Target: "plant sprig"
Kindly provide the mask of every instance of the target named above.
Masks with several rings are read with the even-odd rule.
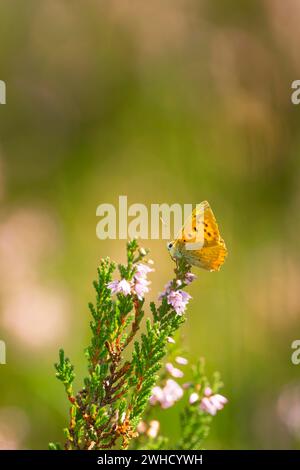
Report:
[[[118,448],[127,449],[132,439],[136,439],[140,436],[136,429],[149,405],[149,399],[158,380],[163,361],[167,353],[168,339],[173,336],[186,319],[183,312],[190,297],[181,290],[186,287],[190,266],[182,261],[176,264],[174,278],[166,287],[157,306],[153,301],[150,305],[151,317],[146,319],[144,332],[138,335],[144,315],[145,294],[148,290],[147,273],[154,270],[148,266],[146,250],[140,248],[135,239],[127,244],[127,265],[118,265],[119,280],[112,280],[117,266],[108,258],[101,260],[97,273],[97,278],[93,283],[96,295],[95,302],[89,304],[91,316],[91,341],[86,350],[87,366],[88,372],[79,391],[75,393],[73,389],[74,367],[61,348],[59,355],[59,362],[55,365],[57,378],[63,383],[70,406],[69,426],[64,430],[66,439],[63,447],[67,450],[96,450]],[[210,419],[201,410],[196,413],[190,408],[186,408],[181,417],[183,433],[177,448],[192,448],[200,443],[206,434],[206,424]],[[149,442],[150,447],[166,445],[167,439],[159,436],[157,443]],[[50,443],[49,449],[60,449],[60,444]],[[201,433],[195,431],[199,425],[202,429]],[[129,344],[133,344],[133,350],[129,350]],[[201,374],[198,370],[198,380]]]

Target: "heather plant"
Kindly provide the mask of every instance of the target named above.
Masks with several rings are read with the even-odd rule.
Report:
[[[228,401],[218,392],[222,385],[219,375],[215,374],[211,384],[205,375],[203,359],[192,367],[192,381],[185,383],[183,369],[189,367],[188,360],[178,353],[180,346],[174,338],[185,319],[185,311],[191,297],[184,289],[197,277],[189,271],[191,267],[183,260],[176,261],[174,277],[165,287],[158,299],[158,303],[152,302],[144,326],[142,321],[145,315],[145,296],[149,291],[150,282],[147,277],[154,272],[153,263],[148,257],[147,250],[138,247],[137,240],[127,243],[127,264],[117,266],[107,258],[100,261],[97,279],[94,283],[96,302],[88,304],[92,318],[90,325],[92,335],[90,344],[86,350],[87,366],[88,371],[81,388],[76,393],[73,386],[75,375],[73,366],[62,349],[59,354],[59,362],[55,365],[57,378],[63,383],[70,406],[69,424],[64,431],[65,435],[64,450],[137,449],[166,449],[171,447],[168,437],[161,435],[159,422],[156,416],[157,408],[166,409],[176,405],[178,401],[186,400],[178,416],[180,423],[180,440],[172,446],[176,449],[200,449],[208,433],[212,418]],[[61,449],[61,444],[51,443],[49,449]]]

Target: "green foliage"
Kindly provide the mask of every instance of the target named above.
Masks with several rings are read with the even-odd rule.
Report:
[[[214,374],[212,384],[205,374],[205,368],[204,359],[200,359],[195,366],[192,367],[192,381],[186,384],[186,391],[184,399],[186,403],[182,411],[178,414],[180,429],[180,439],[176,442],[171,444],[168,437],[160,434],[154,437],[151,434],[151,424],[157,419],[156,412],[156,407],[150,406],[146,409],[147,422],[143,422],[145,429],[134,441],[130,448],[138,450],[157,450],[164,449],[187,450],[196,450],[203,449],[203,444],[209,433],[211,424],[213,417],[205,411],[199,406],[204,395],[206,389],[210,388],[213,394],[218,393],[223,386],[218,373]],[[198,398],[193,404],[188,401],[192,393],[197,394]],[[168,375],[161,372],[160,384],[163,385]],[[168,360],[172,359],[172,353],[168,353]]]
[[[74,370],[74,368],[68,358],[65,358],[64,351],[62,348],[59,352],[59,363],[54,364],[57,371],[56,376],[65,386],[66,391],[69,396],[72,394],[72,384],[75,377]]]
[[[202,448],[203,442],[207,437],[209,433],[212,416],[202,410],[199,406],[199,401],[194,403],[186,405],[180,415],[181,437],[176,447],[176,449],[196,450]],[[189,389],[190,393],[194,392],[200,395],[199,400],[203,397],[203,392],[207,387],[211,387],[213,393],[218,393],[220,389],[223,385],[219,378],[219,374],[215,372],[213,379],[213,383],[211,386],[205,374],[204,367],[204,360],[200,360],[193,369],[193,381],[190,385]]]
[[[61,349],[59,353],[59,362],[55,365],[57,378],[63,383],[70,405],[70,419],[68,427],[64,431],[66,439],[64,449],[96,449],[127,448],[132,440],[137,442],[131,447],[140,448],[162,448],[167,445],[168,439],[162,436],[154,437],[139,434],[136,430],[138,425],[149,411],[149,400],[154,386],[158,381],[163,359],[167,354],[168,337],[172,337],[185,320],[184,315],[179,315],[167,300],[167,296],[163,295],[158,306],[150,304],[153,319],[147,318],[145,331],[139,336],[138,334],[144,314],[144,298],[137,289],[139,269],[144,268],[151,270],[146,263],[147,252],[139,248],[137,242],[133,240],[127,244],[127,264],[117,266],[121,282],[112,280],[116,265],[108,259],[101,260],[97,273],[97,279],[93,283],[96,295],[96,302],[88,304],[92,318],[90,325],[92,335],[90,344],[86,350],[88,373],[81,388],[77,393],[73,393],[74,367]],[[198,406],[187,406],[181,416],[182,436],[177,448],[196,448],[206,436],[210,419]],[[175,291],[185,287],[185,276],[191,266],[182,263],[175,266],[175,277],[169,286]],[[199,388],[205,380],[199,365],[194,371],[195,382]],[[124,352],[132,342],[133,348],[128,359],[124,360]],[[51,443],[48,448],[55,450],[60,448],[60,444]]]

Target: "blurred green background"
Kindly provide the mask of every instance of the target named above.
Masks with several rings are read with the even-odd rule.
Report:
[[[46,448],[48,441],[62,440],[62,427],[66,424],[68,408],[61,385],[55,378],[53,365],[62,344],[75,365],[79,380],[85,369],[83,351],[90,339],[87,302],[93,298],[92,282],[99,259],[107,254],[118,261],[124,261],[125,241],[101,241],[96,238],[96,207],[103,202],[117,204],[119,195],[128,195],[128,203],[197,203],[207,198],[214,210],[230,254],[220,273],[198,272],[198,280],[191,287],[192,298],[184,331],[184,343],[192,359],[205,355],[208,371],[219,370],[225,383],[224,393],[231,402],[216,418],[205,448],[300,448],[300,368],[291,363],[291,341],[300,338],[299,189],[300,107],[291,104],[291,81],[300,78],[299,39],[300,8],[298,0],[257,0],[218,2],[205,0],[129,0],[27,1],[8,0],[0,3],[0,78],[7,84],[7,104],[0,109],[0,338],[7,343],[7,365],[0,365],[0,448]],[[152,277],[152,299],[171,276],[173,265],[163,240],[142,242],[150,248],[157,272]],[[162,415],[162,430],[179,435],[173,409]]]

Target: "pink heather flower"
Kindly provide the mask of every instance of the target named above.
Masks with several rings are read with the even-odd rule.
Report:
[[[204,391],[204,395],[208,397],[212,395],[212,393],[213,393],[211,388],[210,387],[206,387]]]
[[[195,274],[189,272],[185,274],[184,282],[188,285],[192,283],[197,277]]]
[[[146,432],[147,428],[147,426],[145,422],[144,421],[140,421],[138,425],[137,426],[137,432],[140,434],[144,434]]]
[[[112,294],[121,293],[125,295],[126,296],[130,294],[131,289],[131,285],[127,280],[123,279],[120,281],[116,280],[111,282],[107,284],[107,287],[111,290]]]
[[[155,386],[152,390],[152,394],[150,397],[149,401],[151,405],[155,405],[157,402],[161,402],[162,401],[164,397],[164,393],[161,387],[157,386]]]
[[[223,409],[225,404],[229,402],[228,401],[224,396],[219,394],[211,395],[208,394],[209,390],[212,394],[211,388],[207,387],[204,393],[205,393],[205,397],[201,400],[200,408],[210,414],[214,416],[217,412],[218,411]]]
[[[125,295],[130,295],[131,285],[127,280],[123,279],[119,282],[119,284],[118,289],[119,287],[119,292],[121,292]]]
[[[134,275],[134,285],[133,289],[134,293],[138,296],[139,300],[143,300],[145,293],[149,293],[149,289],[150,281],[147,280],[147,274],[154,271],[155,270],[146,265],[139,262],[136,266],[136,271]]]
[[[164,394],[164,398],[161,402],[161,407],[164,409],[168,408],[174,405],[174,403],[180,399],[183,395],[183,391],[181,387],[174,380],[170,379],[168,379],[165,386],[163,390]]]
[[[190,395],[189,399],[189,403],[192,404],[193,404],[198,401],[199,397],[199,395],[195,392],[194,392]]]
[[[162,409],[166,409],[174,405],[175,402],[182,398],[183,394],[183,389],[172,379],[168,379],[163,389],[160,387],[154,387],[152,391],[152,395],[149,400],[151,405],[155,405],[156,403],[160,403]]]
[[[165,367],[167,372],[173,377],[176,378],[181,378],[185,375],[184,374],[180,369],[176,368],[171,364],[173,363],[166,363]]]
[[[171,337],[167,337],[167,342],[173,344],[175,344],[176,343],[174,339]]]
[[[136,271],[134,276],[136,280],[141,278],[146,279],[147,274],[154,271],[154,269],[142,263],[138,263],[136,266]]]
[[[186,306],[191,298],[191,296],[187,293],[181,290],[175,291],[171,290],[167,297],[168,304],[170,304],[176,312],[178,315],[182,315],[184,313]]]
[[[224,408],[224,405],[228,403],[228,402],[227,398],[220,394],[216,394],[210,397],[210,399],[211,403],[215,406],[217,410],[220,410]]]
[[[169,281],[164,287],[164,288],[163,292],[160,293],[158,299],[161,300],[162,300],[162,298],[166,296],[170,291],[173,283],[173,281]]]
[[[116,280],[109,282],[107,285],[107,287],[111,290],[112,294],[114,294],[118,292],[119,281],[117,280]]]
[[[186,365],[188,364],[188,360],[187,359],[183,357],[178,356],[175,358],[175,362],[180,365]]]
[[[149,424],[149,430],[148,428],[147,433],[148,437],[155,438],[156,438],[159,431],[160,425],[159,421],[155,420],[151,420]]]
[[[149,288],[150,282],[145,279],[142,278],[138,280],[135,280],[135,283],[133,289],[136,295],[138,296],[139,300],[141,300],[143,299],[145,294],[149,292]]]
[[[209,398],[205,397],[201,400],[200,408],[204,411],[205,411],[213,416],[216,415],[217,410],[213,404],[211,403]]]

